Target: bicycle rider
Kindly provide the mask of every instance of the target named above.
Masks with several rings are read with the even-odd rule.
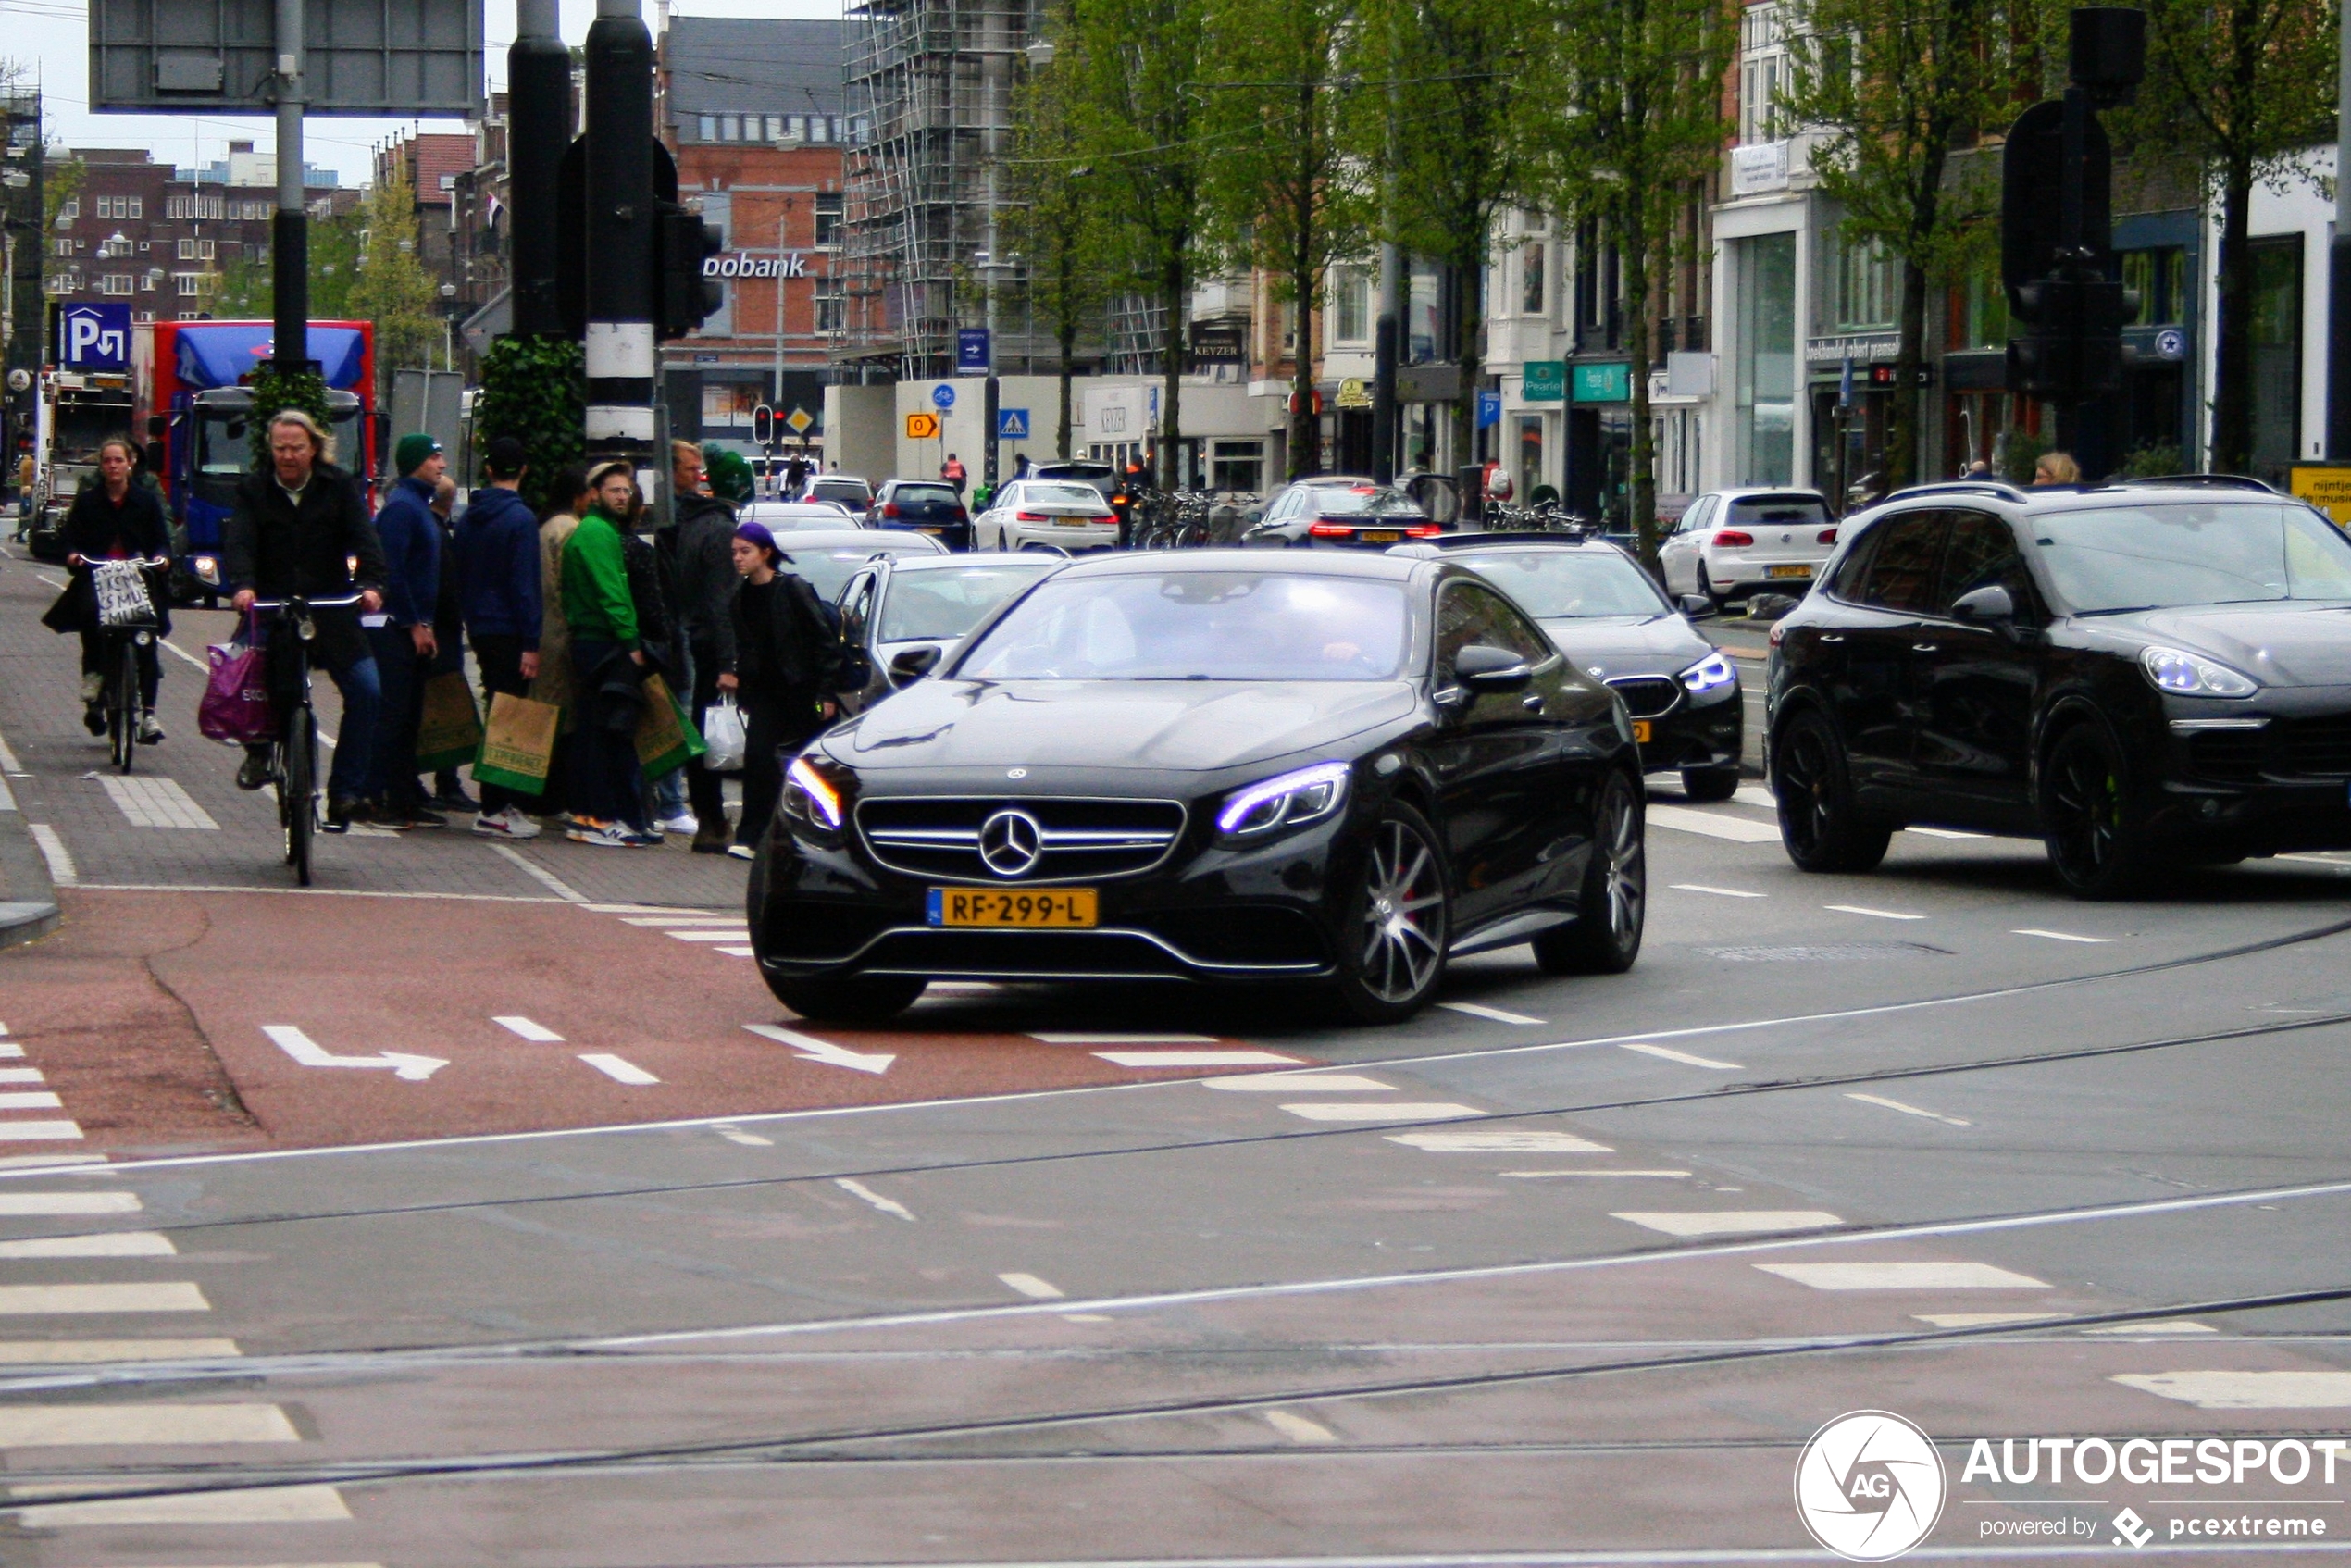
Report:
[[[86,727],[92,735],[106,734],[106,722],[103,708],[105,638],[90,573],[93,564],[107,561],[168,561],[170,550],[168,526],[158,496],[131,479],[138,454],[128,437],[109,437],[100,445],[97,482],[85,485],[76,497],[62,529],[73,580],[44,619],[56,631],[78,630],[81,645],[81,694]],[[157,744],[166,737],[155,712],[160,672],[157,648],[152,641],[137,650],[143,714],[137,737],[142,743]],[[150,579],[150,596],[155,604],[158,638],[171,631],[167,595]]]
[[[242,616],[259,598],[330,599],[360,592],[360,606],[315,610],[311,659],[329,672],[342,698],[343,713],[328,783],[327,832],[344,832],[368,803],[363,799],[380,697],[379,675],[362,628],[361,615],[380,615],[388,564],[356,479],[332,462],[332,439],[307,414],[290,408],[272,417],[267,429],[269,465],[248,471],[239,481],[233,511],[222,533],[222,563],[234,607]],[[267,662],[272,705],[281,716],[294,705],[291,641],[273,638]],[[236,780],[240,789],[259,790],[271,780],[270,745],[249,746]]]

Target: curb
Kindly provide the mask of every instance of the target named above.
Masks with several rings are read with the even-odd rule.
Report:
[[[60,923],[60,913],[45,859],[34,843],[6,780],[0,778],[0,949],[37,940],[54,931]]]

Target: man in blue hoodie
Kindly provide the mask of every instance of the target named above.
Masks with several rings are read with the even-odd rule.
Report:
[[[395,448],[395,465],[401,476],[374,518],[389,566],[382,614],[364,618],[379,669],[382,693],[370,775],[373,820],[379,828],[445,828],[447,818],[429,809],[417,782],[417,747],[425,679],[439,650],[433,624],[439,589],[441,534],[430,507],[437,483],[447,467],[441,444],[428,434],[403,435]]]
[[[480,671],[485,712],[500,692],[527,697],[539,666],[538,646],[542,621],[542,563],[538,517],[518,492],[527,468],[522,442],[509,435],[490,442],[484,457],[488,484],[477,492],[456,523],[457,579],[464,623]],[[525,797],[497,784],[480,783],[480,809],[472,828],[477,834],[508,839],[531,839],[542,830],[525,812]]]

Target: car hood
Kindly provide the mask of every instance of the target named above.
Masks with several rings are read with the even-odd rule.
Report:
[[[834,755],[860,769],[997,767],[1146,769],[1208,772],[1286,755],[1340,740],[1412,715],[1418,698],[1409,682],[1046,681],[1001,682],[932,678],[903,687],[826,743]]]
[[[2198,653],[2216,659],[2267,685],[2287,687],[2351,685],[2351,607],[2332,604],[2282,602],[2158,610],[2089,618],[2087,624],[2110,633]]]
[[[1585,673],[1598,680],[1635,675],[1676,675],[1714,650],[1712,645],[1678,615],[1644,617],[1619,616],[1546,619],[1539,623],[1551,641]]]

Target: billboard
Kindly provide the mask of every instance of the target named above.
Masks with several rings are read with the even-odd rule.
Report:
[[[479,118],[483,111],[483,0],[305,0],[304,83],[307,115]],[[91,107],[101,112],[274,112],[274,0],[91,0],[88,28]]]

